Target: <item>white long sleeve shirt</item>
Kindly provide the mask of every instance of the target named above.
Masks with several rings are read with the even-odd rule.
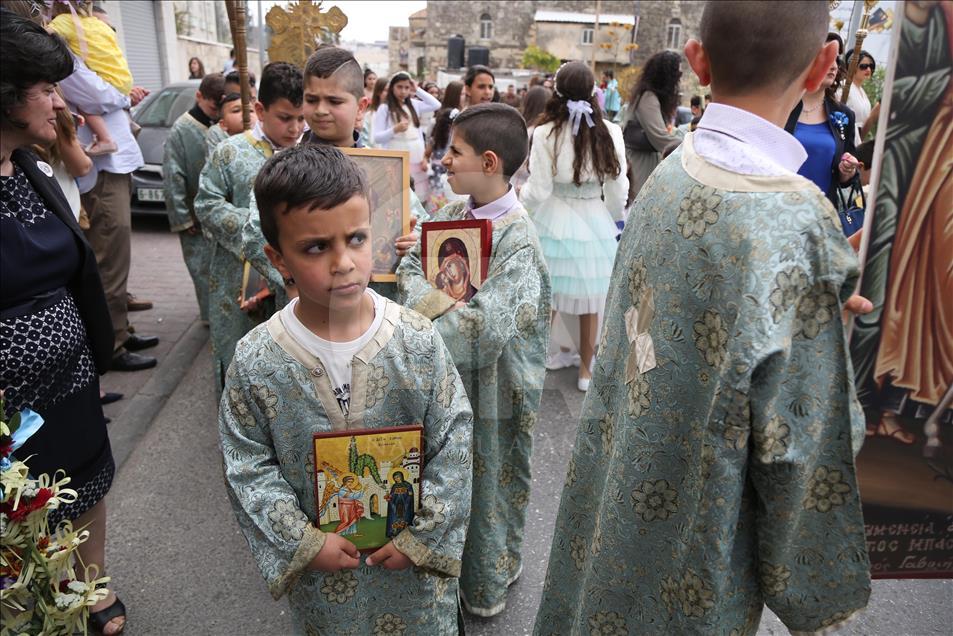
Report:
[[[394,127],[395,123],[390,116],[390,110],[386,103],[382,103],[374,113],[373,124],[373,144],[378,147],[383,147],[395,137]],[[423,114],[436,111],[440,108],[442,103],[418,86],[416,93],[417,100],[411,100],[412,106],[419,116]]]
[[[77,180],[80,192],[85,193],[89,191],[95,186],[99,172],[103,171],[118,174],[129,174],[144,165],[143,157],[137,142],[130,129],[129,118],[125,109],[130,108],[130,98],[122,94],[87,67],[81,59],[74,56],[74,73],[58,82],[69,105],[83,113],[102,116],[113,139],[120,149],[115,153],[93,157],[93,167],[88,174]],[[84,146],[92,142],[92,134],[87,126],[80,126],[77,131],[78,138]]]

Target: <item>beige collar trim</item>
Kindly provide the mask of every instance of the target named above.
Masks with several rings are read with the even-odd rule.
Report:
[[[400,317],[400,306],[385,297],[383,322],[374,336],[355,356],[352,365],[352,371],[349,412],[347,416],[343,414],[339,406],[325,368],[322,362],[298,343],[286,330],[280,319],[280,312],[276,312],[266,323],[268,331],[277,344],[295,360],[308,369],[317,395],[331,423],[332,430],[344,430],[362,428],[366,401],[367,374],[370,361],[387,345],[393,336]]]
[[[747,192],[791,192],[802,191],[811,187],[812,183],[804,177],[796,174],[764,176],[760,175],[744,175],[729,171],[708,162],[695,151],[693,145],[693,133],[687,133],[681,145],[681,165],[691,177],[705,185],[721,190]]]

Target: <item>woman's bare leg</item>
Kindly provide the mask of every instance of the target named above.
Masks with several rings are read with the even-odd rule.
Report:
[[[106,510],[105,499],[101,499],[97,504],[73,521],[73,528],[85,528],[90,532],[88,540],[81,544],[78,549],[83,562],[86,566],[96,565],[98,569],[98,577],[104,577],[106,524]],[[104,634],[110,636],[119,632],[123,628],[125,617],[118,617],[111,620],[105,627]],[[112,605],[117,600],[110,583],[110,592],[107,597],[90,608],[90,612],[100,611]]]
[[[579,316],[580,332],[580,357],[579,378],[590,378],[592,374],[592,363],[594,355],[598,314],[584,314]]]

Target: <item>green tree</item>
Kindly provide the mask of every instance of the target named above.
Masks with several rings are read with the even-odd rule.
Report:
[[[522,58],[522,67],[528,69],[533,69],[549,73],[555,72],[560,67],[560,60],[552,54],[532,44],[524,50]]]

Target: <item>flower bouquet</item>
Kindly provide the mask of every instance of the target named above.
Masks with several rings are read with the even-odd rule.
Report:
[[[39,415],[27,409],[5,421],[3,399],[0,395],[0,617],[2,624],[0,635],[38,634],[47,635],[85,633],[90,607],[109,594],[103,584],[110,580],[106,577],[97,579],[97,568],[83,565],[76,548],[90,537],[86,529],[75,530],[70,521],[62,521],[54,528],[49,527],[48,512],[76,500],[77,492],[65,487],[70,481],[63,471],[57,471],[52,477],[46,474],[34,478],[29,475],[27,465],[11,456],[44,422]]]

